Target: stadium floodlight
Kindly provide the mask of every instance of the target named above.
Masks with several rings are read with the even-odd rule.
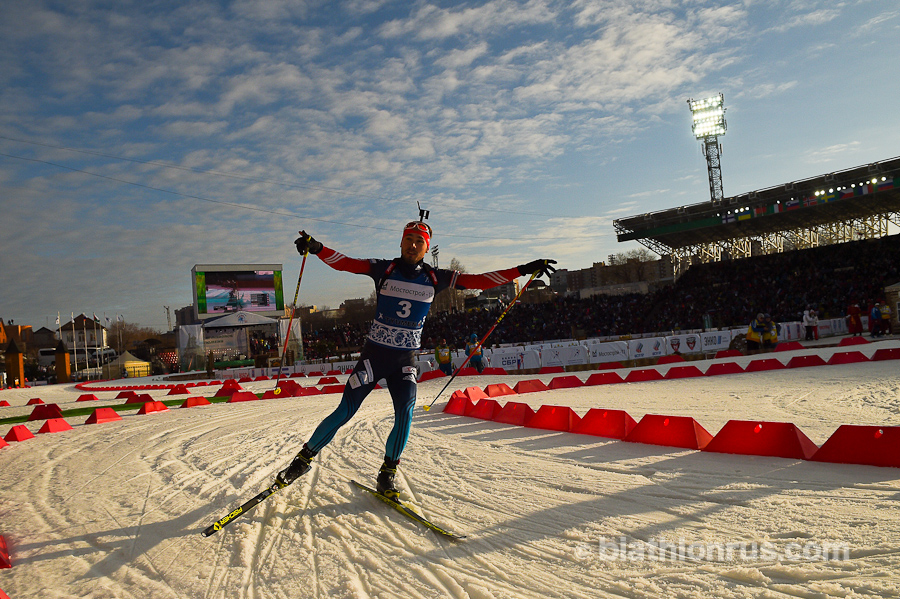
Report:
[[[693,119],[692,131],[697,139],[702,139],[726,134],[726,127],[724,101],[723,95],[720,93],[719,95],[709,98],[701,100],[688,100],[689,105],[692,113]]]
[[[688,100],[693,122],[692,129],[695,138],[701,141],[708,166],[711,201],[715,204],[721,203],[724,198],[720,160],[721,148],[718,142],[718,136],[725,134],[727,128],[725,119],[724,96],[720,93],[716,96],[700,100]]]

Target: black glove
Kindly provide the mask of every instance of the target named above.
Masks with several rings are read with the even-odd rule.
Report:
[[[520,276],[527,276],[537,272],[538,276],[549,275],[557,270],[551,265],[556,264],[556,260],[544,259],[539,259],[526,264],[517,266]]]
[[[304,231],[300,231],[301,236],[294,241],[297,248],[298,253],[304,254],[308,252],[312,254],[317,254],[324,248],[323,244],[317,241]]]

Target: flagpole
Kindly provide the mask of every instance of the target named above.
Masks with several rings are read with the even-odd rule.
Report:
[[[72,348],[74,352],[75,364],[75,372],[77,373],[78,368],[77,353],[77,338],[76,334],[74,313],[72,311],[71,316],[72,320],[73,336]]]
[[[89,365],[87,349],[86,323],[86,315],[82,314],[83,318],[83,336],[85,355],[86,376],[88,377],[88,380],[90,380],[90,376],[89,369]]]

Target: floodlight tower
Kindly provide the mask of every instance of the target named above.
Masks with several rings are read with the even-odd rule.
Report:
[[[693,118],[692,130],[696,138],[702,142],[708,168],[711,200],[714,204],[721,203],[724,197],[720,160],[721,147],[718,142],[718,136],[726,133],[726,127],[724,101],[723,94],[720,93],[716,96],[696,101],[691,98],[688,102]]]

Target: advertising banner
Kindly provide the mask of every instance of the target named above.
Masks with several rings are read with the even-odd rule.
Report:
[[[587,346],[589,353],[589,363],[596,363],[619,362],[628,360],[628,342],[620,341],[615,342],[595,343]]]
[[[700,353],[702,350],[702,344],[699,334],[684,334],[682,335],[673,335],[666,338],[666,344],[668,349],[667,353],[672,354],[685,354]]]
[[[729,349],[733,336],[732,330],[725,331],[711,331],[700,333],[699,338],[700,336],[701,351],[705,353],[715,353],[719,351]]]
[[[647,338],[628,341],[628,345],[629,359],[639,359],[655,357],[666,355],[666,350],[667,346],[665,338],[657,337],[655,338]]]
[[[584,364],[588,364],[589,352],[585,346],[569,346],[544,349],[540,354],[542,366],[564,366]]]

